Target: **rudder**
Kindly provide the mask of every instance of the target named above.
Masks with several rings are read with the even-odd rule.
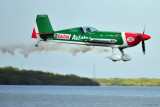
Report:
[[[40,37],[40,35],[47,35],[48,34],[49,35],[54,33],[52,26],[48,17],[48,15],[37,15],[36,21],[36,25],[34,29],[33,28],[32,38],[37,38],[37,36]]]
[[[53,29],[49,20],[48,15],[37,15],[36,22],[38,29],[39,33],[54,33]]]

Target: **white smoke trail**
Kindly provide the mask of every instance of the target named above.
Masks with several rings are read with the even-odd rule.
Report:
[[[70,48],[69,52],[74,56],[76,56],[77,53],[83,53],[84,54],[91,51],[98,53],[106,53],[109,51],[106,49],[104,49],[96,47],[80,46],[76,46],[72,48]]]
[[[72,46],[67,44],[53,43],[44,42],[39,44],[39,47],[34,47],[35,43],[27,43],[29,44],[20,43],[4,44],[2,45],[1,43],[0,47],[0,51],[5,54],[6,53],[8,53],[12,55],[15,55],[16,50],[17,51],[21,53],[21,54],[25,56],[23,57],[27,57],[32,53],[36,53],[36,52],[40,53],[44,52],[46,53],[50,51],[59,51],[68,52],[72,54],[74,56],[76,56],[77,53],[81,53],[85,54],[86,52],[93,51],[97,53],[109,52],[108,51],[107,49],[106,49],[94,47],[82,46],[76,45],[72,45]]]

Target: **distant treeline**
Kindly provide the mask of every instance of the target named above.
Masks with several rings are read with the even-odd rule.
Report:
[[[95,86],[99,85],[99,83],[94,81],[91,79],[86,78],[82,78],[72,74],[68,75],[62,75],[49,72],[36,71],[32,70],[21,70],[17,68],[13,67],[1,67],[0,70],[0,84],[3,85],[77,85],[90,86],[94,85]]]
[[[74,85],[91,86],[96,86],[100,85],[105,86],[160,86],[160,79],[148,79],[144,78],[130,79],[122,79],[118,78],[102,79],[98,78],[94,79],[82,78],[78,76],[72,74],[68,75],[63,75],[57,74],[50,72],[46,72],[30,70],[21,70],[17,68],[13,67],[0,67],[0,85]]]
[[[125,79],[115,78],[111,78],[109,79],[93,79],[93,80],[98,82],[100,85],[105,86],[160,86],[160,79],[148,79],[144,78],[130,79]]]

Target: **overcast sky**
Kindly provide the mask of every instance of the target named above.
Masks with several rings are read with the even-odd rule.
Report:
[[[97,53],[93,51],[85,53],[78,53],[75,57],[67,51],[58,51],[43,52],[39,53],[39,52],[32,53],[26,58],[21,54],[19,50],[16,50],[14,56],[8,53],[4,53],[0,52],[0,66],[12,66],[27,69],[48,71],[63,74],[75,74],[79,76],[93,78],[93,66],[95,63],[96,69],[96,77],[99,78],[160,78],[160,49],[159,45],[160,35],[160,1],[158,0],[42,0],[44,1],[36,0],[0,0],[0,46],[3,47],[3,46],[10,47],[16,44],[29,45],[36,41],[31,38],[32,30],[35,25],[36,15],[39,14],[48,14],[49,17],[54,30],[58,30],[82,26],[93,26],[99,30],[106,31],[119,31],[143,33],[144,25],[146,24],[146,33],[152,37],[149,41],[145,41],[146,49],[146,55],[143,55],[142,51],[141,42],[138,46],[130,48],[123,50],[128,54],[132,56],[132,60],[128,62],[118,61],[120,62],[113,62],[105,57],[112,55],[111,48],[107,47],[101,49],[108,49],[110,52],[102,53]],[[70,47],[70,45],[63,44],[63,47]],[[117,49],[117,53],[120,54],[120,53]],[[76,45],[71,47],[77,47]]]

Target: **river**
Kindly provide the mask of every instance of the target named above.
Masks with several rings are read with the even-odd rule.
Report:
[[[21,85],[0,85],[0,107],[160,107],[160,87],[142,86],[49,86]]]

